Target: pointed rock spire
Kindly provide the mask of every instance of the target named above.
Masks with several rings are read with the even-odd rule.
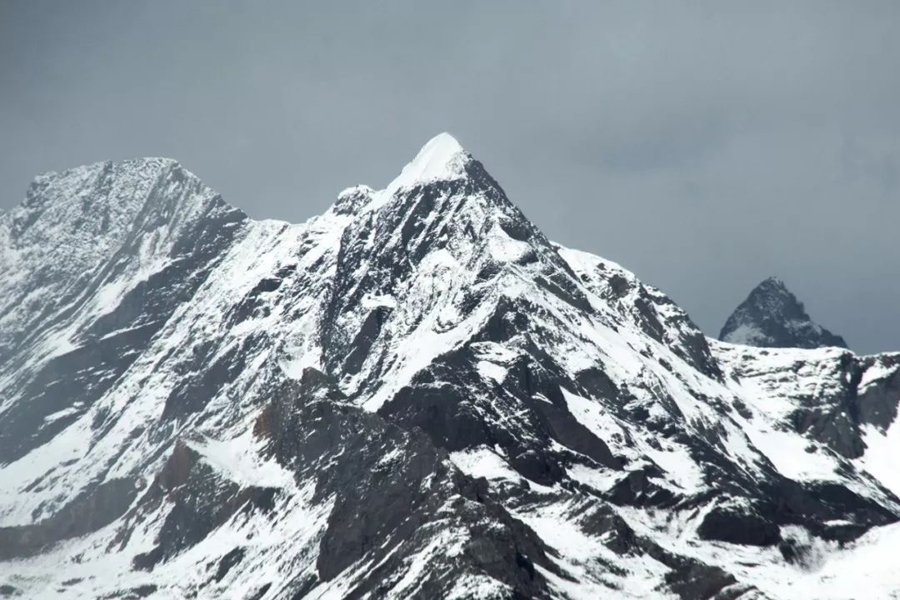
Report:
[[[731,315],[720,332],[719,339],[726,342],[762,347],[797,347],[802,348],[837,347],[848,347],[844,339],[813,322],[805,310],[804,306],[778,277],[770,277],[753,289],[748,297]]]

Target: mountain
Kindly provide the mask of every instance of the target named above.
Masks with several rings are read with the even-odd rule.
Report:
[[[788,348],[792,347],[801,348],[848,347],[842,337],[834,334],[812,321],[801,302],[790,292],[782,281],[775,277],[770,277],[753,289],[747,299],[739,305],[728,319],[720,333],[719,339],[727,342],[761,347]]]
[[[871,598],[900,588],[900,578],[890,558],[900,543],[899,427],[895,426],[900,388],[900,353],[860,357],[844,349],[761,349],[707,339],[672,300],[615,263],[553,243],[521,213],[483,166],[446,133],[433,138],[386,188],[349,187],[326,213],[301,224],[249,220],[173,160],[149,159],[99,164],[37,178],[23,204],[0,218],[0,594],[24,598],[570,598],[848,598],[865,588]]]

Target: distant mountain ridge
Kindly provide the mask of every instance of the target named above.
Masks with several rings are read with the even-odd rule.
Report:
[[[0,595],[24,598],[227,598],[277,600],[340,598],[557,599],[601,598],[760,599],[815,598],[886,597],[900,586],[893,558],[900,547],[900,427],[900,352],[861,357],[845,349],[760,348],[708,339],[673,300],[612,261],[555,244],[524,216],[484,167],[449,134],[435,136],[383,190],[360,185],[342,191],[329,211],[302,224],[251,220],[173,160],[152,158],[92,165],[37,178],[23,204],[0,217]]]
[[[804,306],[778,277],[770,277],[762,282],[753,289],[746,300],[739,305],[727,320],[719,335],[719,339],[726,342],[763,347],[788,348],[801,348],[848,347],[844,339],[812,321],[806,311]]]

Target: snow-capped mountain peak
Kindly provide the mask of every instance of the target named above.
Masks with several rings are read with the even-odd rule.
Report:
[[[399,176],[392,181],[387,187],[392,193],[403,188],[409,188],[438,181],[452,181],[466,176],[466,165],[473,159],[450,133],[443,132],[437,135],[430,140],[422,147],[413,160],[404,167]]]
[[[814,322],[807,313],[804,306],[779,277],[772,276],[764,280],[753,289],[745,301],[739,305],[726,322],[719,336],[721,340],[732,343],[764,347],[795,347],[799,348],[842,347],[846,348],[847,344],[842,337],[836,335]]]

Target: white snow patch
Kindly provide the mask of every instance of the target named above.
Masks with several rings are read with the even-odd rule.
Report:
[[[508,586],[492,578],[485,575],[479,575],[466,574],[459,578],[445,598],[445,600],[492,600],[496,598],[506,597],[511,595],[512,589]]]
[[[605,441],[609,440],[613,436],[622,434],[623,430],[614,417],[608,413],[600,402],[585,398],[561,388],[569,410],[577,421],[593,432],[596,436]]]
[[[526,242],[513,239],[500,227],[496,225],[492,228],[488,241],[488,250],[493,258],[498,261],[503,263],[514,262],[520,259],[527,254],[531,250],[531,246]]]
[[[465,165],[469,159],[467,154],[454,137],[447,133],[441,133],[426,143],[411,162],[404,167],[399,176],[390,183],[386,189],[387,195],[391,195],[398,190],[436,181],[448,181],[465,176]]]
[[[579,464],[575,464],[566,468],[568,476],[573,479],[598,491],[606,491],[612,488],[624,475],[621,471],[617,471],[610,469],[601,469],[593,468]]]
[[[206,439],[199,443],[187,443],[190,447],[202,455],[208,464],[226,475],[228,479],[244,486],[271,487],[287,488],[294,485],[294,475],[272,459],[263,459],[260,454],[261,444],[249,429],[241,436],[225,441]]]
[[[871,385],[892,375],[900,371],[900,366],[895,366],[889,367],[881,362],[877,362],[864,371],[858,387],[859,392],[863,392]]]
[[[498,383],[502,383],[505,378],[508,370],[504,367],[491,362],[482,360],[477,363],[477,369],[481,376],[486,379],[491,379]]]
[[[900,425],[896,421],[886,432],[882,432],[872,425],[866,425],[862,426],[863,439],[867,448],[864,456],[854,461],[871,474],[896,495],[900,496]]]
[[[372,309],[380,307],[396,308],[397,304],[397,300],[391,296],[385,295],[371,295],[371,294],[364,297],[361,302],[362,306],[367,309]]]
[[[69,407],[51,414],[44,417],[44,423],[48,424],[70,415],[78,412],[82,405],[82,403],[78,402]]]
[[[450,460],[464,473],[475,478],[483,477],[489,480],[498,479],[517,481],[522,480],[521,476],[508,466],[504,459],[491,450],[485,447],[479,447],[472,449],[450,453]]]

